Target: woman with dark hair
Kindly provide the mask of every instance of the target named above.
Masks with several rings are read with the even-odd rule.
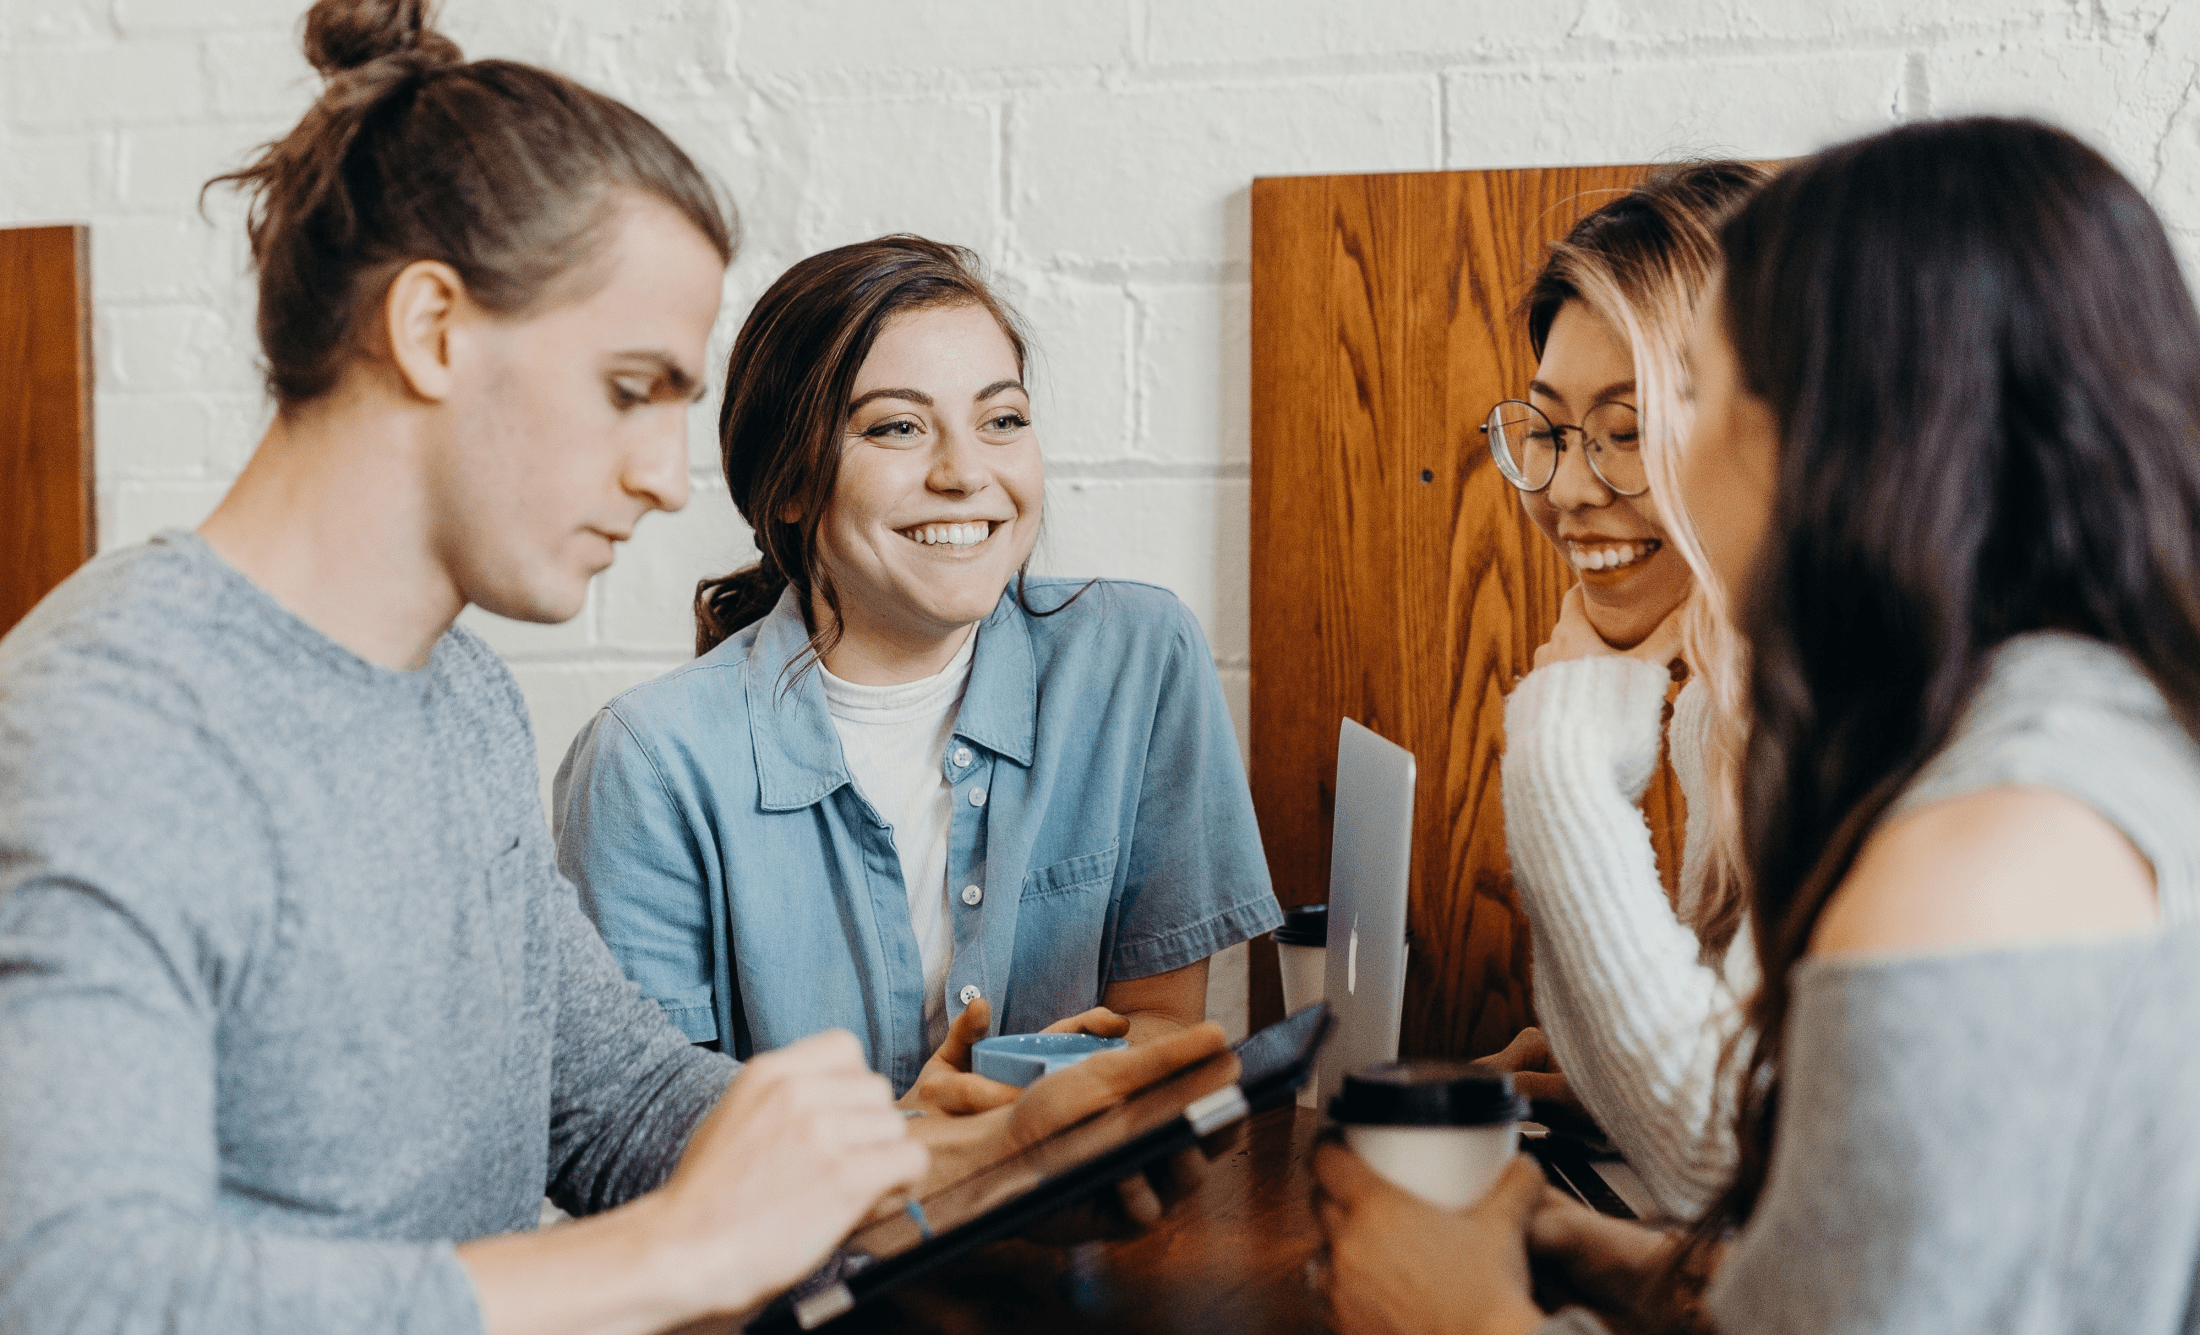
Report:
[[[2029,122],[1971,120],[1911,126],[1828,151],[1785,171],[1724,229],[1725,279],[1690,345],[1698,415],[1681,483],[1711,574],[1735,589],[1752,661],[1744,836],[1763,985],[1750,1006],[1736,1179],[1684,1245],[1551,1202],[1522,1165],[1477,1209],[1450,1216],[1402,1202],[1341,1151],[1320,1159],[1340,1329],[1525,1331],[1540,1322],[1525,1281],[1531,1243],[1611,1311],[1634,1320],[1708,1276],[1703,1309],[1721,1330],[2185,1330],[2200,1294],[2192,1258],[2200,1227],[2200,1071],[2188,1051],[2200,1014],[2194,911],[2200,893],[2200,323],[2161,225],[2137,190],[2096,153],[2056,129]],[[1598,1321],[1572,1309],[1549,1328],[1590,1331]]]
[[[1062,1072],[1049,1093],[988,1116],[909,1124],[848,1033],[826,1033],[745,1066],[694,1048],[624,979],[554,865],[524,700],[498,657],[455,621],[468,604],[545,623],[570,617],[637,521],[687,500],[685,429],[733,240],[715,191],[669,137],[629,108],[555,74],[511,61],[468,61],[425,21],[423,0],[320,0],[305,19],[305,49],[327,85],[305,117],[243,172],[273,419],[239,479],[201,528],[102,554],[0,640],[0,1251],[0,1328],[23,1335],[650,1332],[747,1312],[814,1269],[851,1227],[928,1172],[951,1179],[1223,1045],[1213,1026]],[[539,1231],[545,1192],[580,1220]]]
[[[1554,632],[1506,703],[1503,774],[1507,843],[1517,891],[1534,933],[1534,992],[1539,1023],[1495,1058],[1521,1085],[1538,1098],[1576,1098],[1624,1155],[1665,1217],[1691,1217],[1732,1171],[1731,1095],[1718,1084],[1719,1059],[1756,977],[1730,864],[1731,820],[1712,796],[1732,764],[1731,720],[1744,682],[1714,590],[1692,579],[1686,554],[1699,550],[1686,512],[1673,501],[1670,465],[1687,424],[1680,360],[1697,303],[1717,264],[1716,226],[1767,174],[1746,162],[1704,162],[1663,169],[1584,216],[1554,248],[1523,303],[1537,367],[1523,398],[1498,404],[1484,427],[1496,465],[1520,492],[1525,511],[1578,574]],[[1669,899],[1640,804],[1665,744],[1688,808],[1678,899]]]
[[[720,428],[725,477],[762,555],[758,564],[698,587],[698,660],[612,701],[577,738],[555,781],[561,860],[621,964],[692,1039],[746,1057],[837,1025],[862,1035],[869,1058],[911,1102],[965,1109],[1006,1101],[1014,1091],[959,1071],[975,1038],[1063,1025],[1143,1040],[1203,1019],[1208,957],[1280,922],[1221,689],[1200,627],[1173,594],[1145,585],[1026,577],[1042,514],[1043,466],[1028,396],[1025,339],[965,249],[898,235],[825,252],[794,265],[758,302],[732,348]]]

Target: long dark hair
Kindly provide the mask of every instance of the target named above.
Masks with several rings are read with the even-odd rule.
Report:
[[[823,252],[798,262],[770,286],[747,318],[731,351],[719,427],[724,474],[738,512],[751,525],[761,560],[753,566],[698,582],[694,601],[698,656],[769,613],[790,583],[800,596],[807,621],[814,593],[834,612],[834,624],[811,627],[811,655],[822,659],[837,636],[839,601],[814,540],[837,481],[841,439],[856,378],[881,329],[896,315],[921,309],[977,304],[996,318],[1023,374],[1029,345],[1019,320],[988,286],[978,257],[968,249],[911,235],[892,235]]]
[[[498,315],[523,315],[546,301],[583,296],[623,189],[652,196],[678,211],[729,261],[735,244],[730,214],[712,185],[669,137],[633,109],[552,72],[506,60],[465,61],[458,47],[430,24],[429,0],[318,0],[304,19],[304,54],[327,81],[321,96],[286,137],[265,146],[249,166],[208,183],[241,187],[251,200],[248,230],[259,281],[258,328],[270,394],[285,407],[320,398],[366,350],[366,336],[390,283],[406,264],[440,260],[459,272],[471,299]]]
[[[2097,153],[2060,129],[2028,121],[1972,119],[1908,126],[1826,151],[1785,170],[1725,226],[1725,323],[1748,390],[1768,403],[1781,429],[1777,493],[1766,542],[1739,610],[1753,661],[1745,840],[1762,985],[1749,1010],[1750,1045],[1740,1081],[1738,1177],[1697,1231],[1697,1246],[1748,1219],[1763,1189],[1772,1152],[1792,969],[1875,821],[1951,733],[1998,645],[2028,630],[2063,629],[2117,646],[2153,679],[2184,728],[2200,738],[2200,324],[2163,227],[2138,190]]]

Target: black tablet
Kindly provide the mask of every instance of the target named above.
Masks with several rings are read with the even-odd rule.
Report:
[[[758,1332],[811,1330],[979,1246],[1014,1234],[1180,1152],[1253,1113],[1288,1102],[1311,1073],[1313,1060],[1332,1023],[1326,1003],[1317,1003],[1239,1043],[1230,1051],[1185,1068],[1076,1124],[914,1202],[907,1211],[859,1229],[848,1239],[834,1264],[767,1308],[747,1329]]]

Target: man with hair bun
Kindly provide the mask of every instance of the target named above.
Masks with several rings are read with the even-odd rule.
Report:
[[[235,486],[204,525],[99,557],[0,641],[0,1325],[7,1332],[649,1332],[752,1309],[813,1269],[851,1228],[903,1189],[1005,1152],[1223,1045],[1212,1025],[1053,1077],[1048,1095],[980,1116],[907,1123],[847,1032],[824,1033],[744,1065],[694,1047],[622,976],[554,864],[524,702],[502,662],[455,619],[468,604],[538,623],[567,620],[642,516],[686,503],[685,430],[734,237],[714,191],[676,144],[630,108],[534,66],[464,57],[426,22],[424,0],[320,0],[305,20],[305,50],[328,84],[295,129],[228,180],[250,194],[259,330],[276,416]],[[581,1220],[531,1232],[544,1193]]]

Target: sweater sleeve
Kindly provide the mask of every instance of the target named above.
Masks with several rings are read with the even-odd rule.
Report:
[[[549,1157],[551,1199],[577,1216],[611,1208],[662,1185],[683,1152],[692,1131],[718,1100],[738,1069],[733,1060],[695,1046],[619,967],[601,937],[583,914],[573,889],[550,865],[546,851],[543,870],[557,882],[553,905],[558,1011]]]
[[[1562,662],[1532,672],[1507,701],[1503,782],[1507,837],[1516,884],[1534,933],[1534,1002],[1554,1055],[1572,1087],[1670,1217],[1689,1217],[1724,1183],[1733,1158],[1728,1097],[1718,1086],[1721,1051],[1740,1015],[1730,974],[1750,971],[1744,931],[1722,971],[1701,962],[1699,939],[1676,916],[1662,886],[1647,826],[1636,805],[1656,767],[1668,674],[1656,665],[1613,657]],[[1688,796],[1693,847],[1707,806],[1699,787]],[[1675,752],[1701,744],[1698,728],[1675,727]],[[1675,768],[1701,782],[1700,758],[1691,751]],[[1683,720],[1701,720],[1700,701],[1689,701]],[[1688,869],[1701,876],[1700,851]]]

